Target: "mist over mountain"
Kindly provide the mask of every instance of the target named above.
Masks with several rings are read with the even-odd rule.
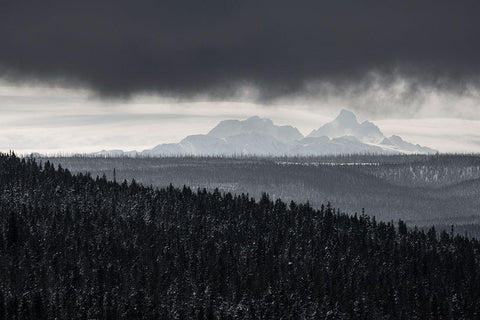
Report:
[[[235,120],[226,120],[222,121],[207,134],[211,136],[219,138],[224,138],[243,134],[254,133],[259,133],[271,136],[279,141],[288,142],[298,140],[303,138],[303,136],[297,128],[290,126],[276,126],[271,119],[263,119],[257,116],[253,116],[243,121]]]
[[[249,155],[272,156],[292,156],[299,155],[304,156],[371,153],[380,154],[411,153],[428,154],[438,152],[433,149],[408,142],[397,136],[386,137],[374,123],[367,121],[359,123],[354,113],[343,109],[334,120],[311,132],[308,136],[304,137],[297,128],[288,125],[284,126],[275,125],[272,120],[256,116],[243,120],[223,120],[206,134],[191,135],[176,143],[161,144],[141,152],[131,151],[125,155],[166,156],[197,155]],[[96,155],[110,155],[117,156],[123,153],[118,150],[102,150]]]
[[[317,137],[326,136],[332,138],[336,138],[344,136],[353,136],[364,142],[379,143],[385,138],[379,128],[374,124],[368,121],[364,121],[363,123],[359,123],[354,113],[344,109],[342,109],[339,115],[334,120],[311,132],[307,137]]]

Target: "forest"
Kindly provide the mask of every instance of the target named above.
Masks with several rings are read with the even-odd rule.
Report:
[[[92,176],[88,173],[73,173],[48,161],[40,163],[31,158],[20,158],[11,153],[0,155],[0,319],[299,319],[478,319],[480,315],[480,244],[478,240],[446,231],[418,229],[407,225],[404,221],[384,222],[368,216],[368,211],[359,214],[342,212],[328,203],[316,209],[307,203],[284,202],[264,194],[256,200],[246,194],[167,186],[160,188],[120,180]]]
[[[314,157],[166,157],[109,157],[87,156],[38,158],[38,161],[49,161],[77,173],[90,172],[93,177],[106,175],[107,179],[112,180],[114,168],[118,180],[136,181],[147,186],[164,187],[170,184],[180,188],[186,185],[194,189],[205,188],[211,192],[217,188],[222,192],[237,194],[247,193],[258,200],[263,193],[268,193],[272,200],[281,199],[286,202],[293,201],[301,203],[309,202],[314,209],[320,209],[322,204],[330,202],[337,208],[350,213],[360,213],[364,209],[379,221],[404,220],[410,225],[428,228],[433,225],[449,230],[451,225],[455,225],[455,232],[480,237],[480,156],[447,154],[429,155],[349,155]]]

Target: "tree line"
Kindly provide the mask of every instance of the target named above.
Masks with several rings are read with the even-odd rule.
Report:
[[[480,315],[480,242],[446,231],[410,229],[403,221],[386,223],[364,215],[350,215],[339,212],[328,204],[315,211],[310,205],[271,199],[265,193],[258,201],[245,194],[235,195],[200,189],[166,187],[158,189],[135,183],[119,182],[83,174],[73,174],[60,166],[55,168],[51,163],[40,164],[32,159],[21,159],[12,154],[0,154],[0,319],[331,319],[477,319]]]

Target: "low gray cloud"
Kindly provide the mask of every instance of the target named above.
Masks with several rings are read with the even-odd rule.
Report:
[[[394,83],[400,78],[408,78],[410,85],[404,99],[422,88],[461,92],[478,85],[480,46],[480,2],[472,0],[382,1],[373,0],[363,1],[248,1],[219,0],[139,1],[63,1],[59,0],[29,1],[3,1],[0,13],[0,76],[16,82],[38,80],[63,85],[87,87],[104,97],[127,97],[134,93],[151,91],[179,97],[190,97],[201,94],[222,98],[239,96],[239,88],[249,86],[257,89],[256,99],[267,101],[286,95],[308,95],[311,83],[327,82],[341,89],[370,90],[375,84],[367,75],[372,72],[381,75],[384,84]]]

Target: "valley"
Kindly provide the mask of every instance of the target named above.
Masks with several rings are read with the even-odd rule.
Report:
[[[285,201],[308,202],[315,209],[330,201],[332,206],[350,214],[364,212],[378,220],[387,221],[402,219],[413,225],[424,227],[432,225],[446,226],[455,225],[460,233],[465,226],[480,224],[480,157],[472,155],[352,155],[352,156],[300,157],[295,158],[229,157],[93,157],[39,158],[41,162],[49,161],[77,173],[90,172],[93,177],[104,175],[112,181],[114,169],[117,181],[127,180],[157,187],[164,187],[170,184],[176,187],[190,186],[194,189],[218,190],[239,195],[244,193],[258,200],[264,192],[273,199],[281,199]]]

